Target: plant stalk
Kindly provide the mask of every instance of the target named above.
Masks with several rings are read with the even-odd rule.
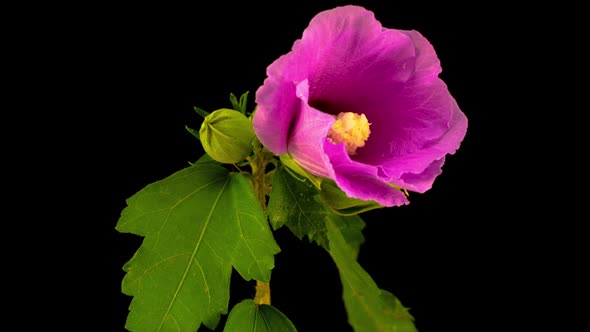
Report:
[[[264,211],[265,215],[267,210],[266,197],[270,189],[270,185],[267,181],[266,174],[266,168],[272,157],[261,145],[255,146],[254,157],[250,163],[252,175],[250,182]],[[271,305],[270,286],[269,282],[264,282],[256,280],[256,291],[254,301],[257,305],[267,304]]]

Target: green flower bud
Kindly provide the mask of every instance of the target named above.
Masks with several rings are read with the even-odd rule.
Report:
[[[224,163],[236,163],[246,158],[252,150],[252,142],[255,136],[251,121],[243,114],[234,110],[224,108],[215,111],[205,117],[199,132],[201,141],[205,152],[215,160]]]

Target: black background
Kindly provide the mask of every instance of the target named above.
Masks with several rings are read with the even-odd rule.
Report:
[[[57,134],[48,146],[50,165],[56,168],[50,180],[66,194],[57,215],[72,222],[65,227],[57,251],[47,255],[54,267],[44,272],[55,291],[46,301],[61,313],[51,317],[59,329],[123,331],[131,298],[121,293],[122,267],[142,243],[138,236],[117,233],[115,226],[126,199],[147,185],[180,170],[203,154],[200,144],[183,127],[199,128],[201,119],[192,106],[210,110],[229,106],[229,93],[251,92],[251,107],[254,94],[266,76],[265,68],[280,55],[287,53],[317,12],[349,3],[366,6],[386,28],[419,30],[433,45],[442,63],[442,77],[470,122],[466,136],[457,154],[449,156],[432,189],[424,194],[411,194],[409,206],[372,211],[362,215],[367,225],[359,262],[380,287],[394,293],[415,317],[419,331],[482,331],[520,321],[525,308],[530,271],[541,260],[528,241],[540,231],[530,213],[541,204],[529,197],[537,179],[523,171],[532,169],[525,160],[539,156],[530,136],[515,137],[515,133],[537,110],[524,95],[525,77],[534,67],[531,48],[537,46],[535,27],[524,20],[534,8],[523,11],[499,3],[455,6],[383,1],[306,1],[235,5],[227,0],[181,8],[172,5],[102,6],[67,9],[74,12],[63,20],[46,18],[56,28],[46,32],[41,25],[36,32],[42,41],[34,48],[48,69],[39,84],[49,89],[57,78],[67,83],[46,98],[60,100],[57,111],[45,116],[62,125],[45,129]],[[350,331],[341,299],[341,288],[335,267],[327,253],[314,244],[298,240],[284,228],[274,233],[282,251],[277,256],[271,284],[273,304],[290,318],[300,331]],[[233,277],[230,306],[253,295],[253,285]],[[42,194],[49,201],[54,187],[43,186]],[[516,177],[520,188],[528,187],[526,194],[513,187]],[[72,186],[64,187],[62,179],[72,179]],[[67,304],[56,304],[60,296],[68,299]],[[44,134],[33,137],[42,146]],[[65,53],[51,51],[64,45]]]

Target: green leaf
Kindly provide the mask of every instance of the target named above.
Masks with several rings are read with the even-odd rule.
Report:
[[[350,231],[342,230],[345,223],[336,218],[328,218],[327,223],[327,235],[330,245],[329,252],[337,266],[342,282],[344,303],[348,314],[349,322],[356,332],[390,331],[401,332],[417,332],[413,322],[413,318],[408,311],[393,294],[379,288],[368,274],[356,261],[352,254],[356,251],[354,242],[348,241],[345,236],[350,237]]]
[[[197,162],[192,166],[182,170],[160,181],[150,184],[127,200],[128,205],[123,211],[116,227],[119,232],[133,233],[145,237],[141,246],[130,261],[122,268],[127,272],[122,283],[122,292],[133,297],[125,328],[132,331],[196,331],[202,323],[211,329],[216,327],[222,314],[227,313],[232,265],[245,280],[255,279],[268,282],[274,263],[274,255],[280,250],[274,240],[263,211],[249,182],[243,175],[229,172],[215,163],[207,162]]]
[[[358,257],[361,244],[364,243],[365,239],[362,232],[366,224],[358,215],[350,216],[343,216],[332,213],[328,215],[328,220],[325,222],[329,222],[337,226],[339,231],[347,245],[348,256],[355,261]]]
[[[365,224],[358,215],[345,216],[334,212],[331,208],[325,205],[325,200],[319,200],[321,193],[309,180],[296,178],[288,173],[283,167],[278,167],[275,172],[270,199],[267,211],[273,228],[277,229],[285,225],[300,239],[307,235],[327,250],[333,259],[339,271],[343,287],[343,297],[349,320],[356,332],[375,331],[416,332],[412,317],[395,296],[388,292],[379,288],[368,274],[357,262],[360,245],[365,241],[362,232]]]
[[[257,305],[252,299],[247,299],[237,304],[231,311],[223,331],[226,332],[296,332],[297,330],[293,324],[284,314],[274,307],[270,305]]]
[[[241,95],[239,100],[239,104],[241,108],[241,112],[245,114],[246,114],[247,108],[247,104],[249,91],[247,91]]]
[[[355,249],[350,253],[355,260],[360,246],[364,241],[362,230],[366,224],[359,216],[344,216],[336,214],[320,200],[321,192],[308,180],[299,178],[291,175],[286,168],[279,167],[275,171],[271,193],[267,210],[271,224],[275,230],[285,225],[301,240],[306,234],[311,241],[315,241],[321,246],[328,250],[329,246],[326,234],[326,220],[330,218],[341,222],[341,231],[346,240]]]
[[[275,230],[285,225],[301,240],[306,234],[310,241],[315,241],[323,247],[328,248],[326,233],[325,219],[330,212],[319,200],[319,193],[315,187],[307,180],[303,181],[295,178],[288,173],[283,167],[278,167],[275,171],[267,211],[271,225]]]
[[[185,124],[185,129],[196,138],[200,141],[200,136],[199,131],[195,130],[191,128],[186,125]]]
[[[230,101],[232,105],[233,109],[244,114],[244,113],[242,110],[242,108],[236,97],[233,93],[230,93]]]
[[[203,117],[203,118],[210,114],[210,113],[198,107],[194,106],[193,109],[194,107],[195,112]]]
[[[247,103],[249,91],[247,91],[241,95],[238,102],[237,97],[232,93],[230,93],[230,101],[232,105],[234,110],[241,112],[242,114],[246,115],[247,111]]]

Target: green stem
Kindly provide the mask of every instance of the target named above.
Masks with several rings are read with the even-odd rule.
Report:
[[[252,176],[250,182],[265,213],[267,209],[266,202],[266,197],[269,193],[270,189],[270,183],[267,182],[266,173],[266,168],[268,164],[272,159],[272,155],[260,145],[255,148],[255,157],[251,160],[250,164],[252,172]],[[269,282],[264,282],[256,280],[256,291],[254,301],[257,305],[265,304],[271,305],[270,290],[270,286]]]

